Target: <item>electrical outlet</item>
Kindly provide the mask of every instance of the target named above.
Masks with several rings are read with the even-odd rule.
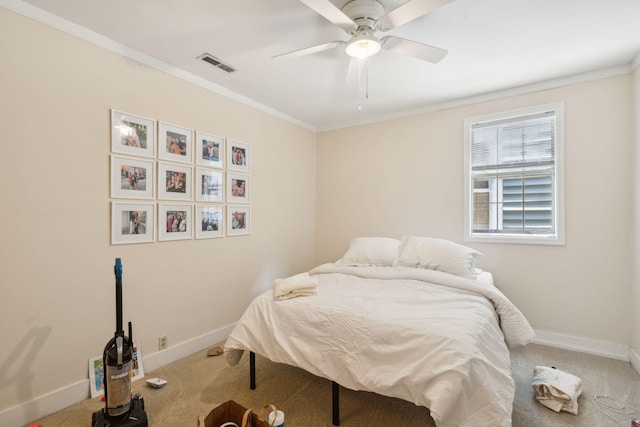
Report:
[[[167,348],[168,344],[168,335],[158,336],[158,350],[163,350]]]

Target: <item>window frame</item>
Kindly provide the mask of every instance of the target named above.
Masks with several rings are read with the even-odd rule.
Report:
[[[464,226],[464,242],[522,244],[547,245],[565,245],[565,186],[564,181],[565,137],[565,118],[563,102],[555,102],[551,103],[464,118]],[[472,126],[477,123],[490,122],[501,120],[520,119],[525,116],[541,113],[546,111],[554,111],[556,120],[555,127],[555,147],[554,162],[552,173],[553,182],[552,207],[552,217],[555,228],[554,233],[546,234],[524,233],[520,234],[506,233],[473,233],[473,223],[474,175],[471,169],[471,157],[472,153],[471,140]]]

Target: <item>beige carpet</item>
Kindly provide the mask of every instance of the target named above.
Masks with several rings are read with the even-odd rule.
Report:
[[[286,427],[312,427],[331,426],[331,383],[296,368],[276,364],[257,355],[257,390],[249,390],[248,354],[244,355],[239,365],[235,367],[227,366],[224,356],[206,357],[206,350],[197,353],[147,374],[147,378],[160,377],[169,381],[163,389],[151,389],[142,379],[133,383],[133,391],[142,394],[151,427],[196,426],[197,415],[205,415],[218,404],[231,399],[245,406],[257,409],[271,402],[285,412]],[[640,378],[629,363],[536,345],[530,345],[512,352],[512,372],[517,385],[513,413],[513,427],[614,426],[630,426],[631,417],[640,418]],[[434,426],[428,410],[398,399],[389,398],[366,392],[356,392],[340,388],[341,427],[361,427]],[[553,366],[582,378],[584,391],[579,400],[579,415],[552,412],[535,401],[531,384],[533,368],[537,365]],[[92,413],[105,405],[98,399],[87,400],[51,415],[39,421],[43,427],[64,426],[90,426]],[[637,411],[632,415],[623,415],[608,409],[608,415],[601,411],[592,399],[595,394],[605,394],[632,404]],[[610,406],[617,406],[616,402],[609,401]]]

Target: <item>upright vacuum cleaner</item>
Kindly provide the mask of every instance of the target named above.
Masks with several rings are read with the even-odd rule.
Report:
[[[131,375],[133,368],[133,354],[132,323],[128,322],[128,338],[124,333],[122,315],[122,266],[120,258],[116,258],[114,269],[116,280],[116,330],[114,336],[107,344],[103,353],[104,388],[105,402],[105,407],[92,414],[92,427],[117,427],[121,426],[132,427],[148,427],[148,420],[143,399],[137,395],[131,397]]]

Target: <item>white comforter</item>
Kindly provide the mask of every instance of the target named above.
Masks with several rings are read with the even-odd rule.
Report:
[[[410,401],[418,405],[428,407],[438,426],[510,426],[515,387],[511,376],[508,346],[525,345],[533,339],[534,333],[520,311],[494,286],[431,270],[401,267],[351,267],[332,264],[324,264],[310,271],[318,280],[317,295],[274,302],[271,290],[258,296],[249,306],[225,343],[226,360],[232,365],[237,364],[244,350],[248,349],[264,356],[275,362],[290,364],[354,390],[365,390]]]

